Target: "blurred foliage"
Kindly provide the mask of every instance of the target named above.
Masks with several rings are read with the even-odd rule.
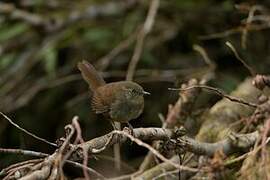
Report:
[[[70,122],[73,115],[78,115],[82,126],[84,138],[88,139],[108,132],[112,129],[109,123],[91,112],[88,89],[86,83],[81,79],[76,66],[77,62],[85,59],[97,66],[101,59],[120,43],[129,37],[143,24],[149,5],[149,1],[127,0],[129,1],[87,0],[70,1],[66,0],[18,0],[13,2],[5,1],[0,1],[0,110],[8,114],[17,123],[41,137],[54,141],[63,134],[64,125]],[[241,12],[235,9],[235,4],[241,4],[241,1],[193,0],[189,1],[179,0],[162,1],[158,13],[153,30],[146,39],[142,55],[135,78],[146,90],[152,92],[151,96],[146,98],[145,112],[139,119],[131,122],[134,127],[160,126],[161,122],[158,118],[158,113],[166,114],[169,104],[175,102],[178,93],[167,91],[168,87],[176,86],[192,77],[199,78],[209,71],[201,56],[191,48],[195,44],[199,44],[204,47],[209,56],[217,65],[216,76],[210,83],[229,92],[234,89],[241,80],[250,75],[229,49],[225,45],[226,40],[232,42],[243,58],[256,71],[262,73],[269,73],[270,60],[269,49],[268,29],[257,31],[249,32],[247,38],[247,49],[241,48],[241,32],[219,38],[208,40],[202,40],[200,36],[222,32],[241,25],[241,21],[247,17],[247,12]],[[19,147],[45,152],[53,152],[52,148],[23,134],[9,125],[2,117],[0,123],[0,141],[1,147]],[[108,67],[100,67],[108,82],[112,81],[123,80],[126,74],[126,70],[134,49],[134,42],[111,60]],[[138,146],[125,146],[124,159],[136,168],[146,151]],[[0,155],[0,169],[13,162],[19,159],[11,155],[6,156]],[[206,94],[200,103],[209,107],[218,100],[218,96]],[[102,161],[98,161],[97,166],[105,172],[110,173],[111,167]],[[259,1],[265,8],[269,7],[269,1]],[[254,5],[256,1],[242,1],[249,5]],[[110,157],[112,152],[106,152]]]

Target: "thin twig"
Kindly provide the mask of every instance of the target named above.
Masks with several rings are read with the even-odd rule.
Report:
[[[203,35],[199,36],[199,39],[202,40],[208,40],[222,38],[235,34],[240,33],[243,31],[243,27],[241,26],[234,28],[221,32],[208,35]],[[251,25],[247,27],[248,31],[258,31],[266,29],[269,29],[270,27],[270,25],[268,24],[262,24],[258,25],[254,24],[251,24]]]
[[[248,31],[249,27],[251,24],[253,20],[255,12],[258,10],[262,10],[262,7],[257,5],[255,5],[251,7],[248,14],[248,18],[246,20],[245,28],[243,29],[241,39],[241,44],[242,48],[246,49],[247,46],[246,46]]]
[[[9,174],[11,173],[9,172],[16,170],[16,169],[20,169],[26,166],[29,166],[31,164],[35,164],[39,163],[43,161],[43,158],[38,158],[40,159],[33,159],[25,161],[24,161],[17,163],[11,165],[6,168],[2,169],[0,172],[0,177],[5,176]]]
[[[70,143],[71,138],[72,138],[75,132],[75,130],[73,126],[69,124],[69,126],[68,124],[65,128],[69,130],[70,131],[65,140],[59,149],[59,159],[63,160],[62,161],[60,164],[61,169],[60,167],[61,170],[63,166],[64,165],[64,161],[68,159],[72,152],[73,151],[69,151],[65,153],[65,151],[68,147]],[[78,117],[76,116],[74,117],[73,118],[73,119]]]
[[[231,43],[227,41],[225,44],[232,50],[235,56],[248,70],[252,76],[256,76],[256,74],[254,70],[240,57],[238,53],[234,47]]]
[[[185,91],[196,88],[201,88],[209,90],[214,92],[219,95],[228,99],[233,102],[235,102],[245,105],[256,108],[258,107],[258,105],[254,103],[248,102],[245,101],[245,100],[235,97],[225,94],[223,91],[216,88],[204,85],[193,85],[195,86],[191,86],[186,88],[167,88],[170,90],[174,90]]]
[[[133,55],[129,64],[127,72],[126,80],[131,81],[132,81],[135,71],[137,65],[141,56],[143,49],[144,41],[146,36],[152,29],[157,12],[159,6],[160,0],[152,0],[150,5],[146,19],[144,25],[138,35],[136,44]]]
[[[17,154],[29,156],[40,157],[46,157],[50,155],[45,153],[33,151],[20,149],[13,149],[7,148],[9,149],[4,148],[0,148],[0,153],[4,153]]]
[[[28,156],[41,157],[47,157],[50,155],[45,153],[33,151],[20,149],[10,149],[0,148],[0,153],[3,153],[16,154]],[[85,170],[89,173],[95,174],[96,175],[102,179],[106,179],[105,177],[93,169],[86,166],[77,162],[72,161],[70,160],[66,160],[65,162],[75,167],[77,167]],[[3,169],[0,173],[0,175],[4,175],[4,173],[8,171],[8,169],[17,167],[17,163],[15,167],[11,166],[9,168]],[[25,161],[18,164],[20,167],[29,161]],[[39,161],[42,159],[38,159]],[[34,159],[33,161],[35,161]]]
[[[203,47],[199,45],[195,44],[194,46],[193,44],[193,50],[197,51],[203,58],[206,64],[210,66],[209,67],[213,70],[216,68],[216,64],[210,59],[207,53]]]
[[[168,159],[158,152],[158,151],[148,144],[145,143],[139,139],[134,137],[126,132],[122,131],[114,131],[111,133],[116,134],[123,135],[129,138],[130,140],[134,142],[138,145],[146,148],[150,151],[156,156],[163,161],[169,164],[170,164],[176,168],[180,170],[186,170],[192,172],[196,172],[201,171],[198,169],[180,165],[175,163]]]
[[[76,116],[74,117],[77,117],[72,119],[72,124],[75,128],[77,132],[77,136],[75,142],[77,143],[78,140],[80,143],[84,143],[84,140],[83,140],[80,126],[78,122],[78,117]],[[90,180],[90,178],[87,172],[87,169],[84,167],[87,167],[88,163],[88,153],[86,149],[84,147],[83,152],[83,172],[86,180]]]
[[[4,114],[5,113],[0,112],[0,113],[6,120],[15,127],[22,131],[28,135],[36,139],[52,146],[56,147],[58,146],[54,143],[50,142],[45,139],[39,137],[30,132],[23,128],[18,125],[12,121],[9,117]]]
[[[262,144],[260,145],[251,151],[244,154],[236,158],[232,159],[229,160],[224,163],[225,166],[229,166],[233,164],[243,160],[248,156],[254,154],[254,152],[257,152],[262,149],[263,145]],[[266,141],[265,143],[268,144],[270,140],[270,136]]]

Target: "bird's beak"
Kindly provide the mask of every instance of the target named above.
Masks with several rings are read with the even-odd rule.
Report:
[[[150,93],[145,91],[143,91],[143,95],[150,95]]]

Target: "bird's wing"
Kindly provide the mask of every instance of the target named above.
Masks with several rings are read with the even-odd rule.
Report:
[[[98,93],[94,93],[93,97],[92,98],[92,109],[96,114],[100,114],[104,113],[109,112],[110,108],[109,105],[105,104],[103,99]]]
[[[119,95],[120,90],[121,92],[121,87],[116,83],[111,83],[107,84],[98,88],[94,93],[92,100],[92,108],[97,114],[101,113],[105,113],[110,111],[111,110],[111,106],[115,101]]]

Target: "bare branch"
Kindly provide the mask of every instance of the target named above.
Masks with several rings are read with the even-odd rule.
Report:
[[[216,64],[210,59],[207,53],[204,48],[196,44],[194,45],[193,46],[193,50],[198,51],[196,52],[200,53],[204,60],[207,65],[209,65],[209,66],[213,71],[216,67]]]
[[[138,145],[146,148],[150,151],[156,156],[163,161],[168,163],[169,164],[170,164],[176,168],[180,170],[186,170],[191,172],[195,172],[199,171],[199,170],[195,168],[185,167],[187,166],[182,166],[173,162],[165,157],[161,154],[158,151],[148,144],[145,143],[139,139],[134,137],[126,132],[122,131],[113,131],[113,133],[123,135],[127,137],[132,141],[136,143]]]
[[[210,143],[200,142],[188,137],[186,137],[178,138],[179,142],[179,146],[180,144],[184,149],[197,155],[201,155],[212,156],[219,150],[223,150],[222,151],[225,155],[229,155],[240,150],[245,150],[245,151],[249,150],[249,148],[253,146],[259,137],[259,133],[260,132],[256,131],[248,134],[240,134],[232,133],[225,139],[215,143]]]
[[[12,121],[9,117],[4,114],[5,113],[0,112],[1,115],[7,120],[8,120],[9,123],[13,125],[13,126],[17,128],[28,135],[36,139],[52,146],[56,147],[58,146],[54,143],[48,141],[44,139],[37,136],[21,127]]]
[[[37,152],[28,150],[16,149],[12,149],[0,148],[0,153],[7,153],[24,155],[28,156],[41,157],[46,157],[50,155],[45,153],[39,152]]]
[[[135,47],[134,52],[128,67],[127,73],[126,80],[132,81],[135,71],[136,67],[138,63],[143,49],[144,41],[146,36],[151,30],[154,23],[155,17],[156,16],[160,1],[158,0],[152,0],[150,5],[146,19],[144,25],[139,33],[137,38],[137,42]]]
[[[208,86],[202,85],[195,85],[197,86],[192,86],[185,88],[167,88],[170,90],[177,90],[184,91],[195,88],[201,88],[209,90],[214,92],[219,95],[228,99],[233,102],[237,102],[237,103],[249,106],[255,108],[259,107],[258,106],[257,104],[249,102],[246,102],[245,100],[232,96],[226,94],[220,90],[216,88]]]
[[[240,57],[238,53],[234,47],[231,43],[227,41],[225,44],[232,50],[235,56],[248,70],[253,77],[254,75],[255,77],[256,73],[244,60]]]

